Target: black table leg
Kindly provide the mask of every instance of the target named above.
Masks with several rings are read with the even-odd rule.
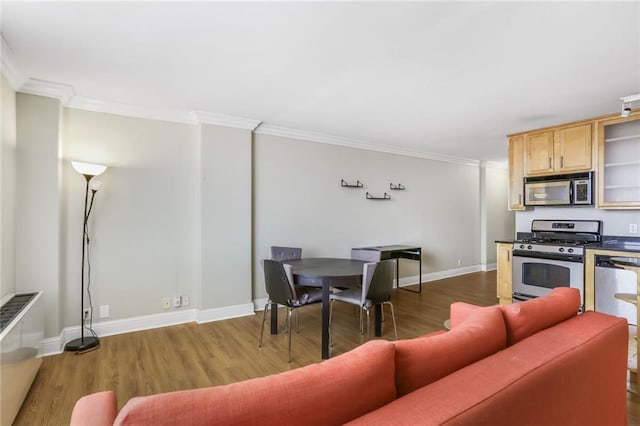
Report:
[[[328,283],[323,283],[322,292],[322,359],[329,359],[330,355],[329,344],[329,324],[330,302],[329,298],[330,292],[330,287]]]
[[[381,337],[382,335],[382,304],[378,304],[376,305],[375,306],[375,336],[377,337]]]
[[[278,306],[276,303],[272,303],[271,306],[271,334],[274,335],[278,333],[278,309],[277,311]]]

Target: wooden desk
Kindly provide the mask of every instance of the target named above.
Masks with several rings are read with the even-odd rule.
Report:
[[[330,358],[329,347],[329,296],[331,287],[351,287],[360,285],[362,281],[363,267],[365,262],[357,260],[334,258],[304,258],[293,260],[287,260],[282,262],[291,265],[295,284],[318,287],[322,286],[322,359]],[[381,336],[381,310],[378,304],[376,308],[376,336]],[[271,325],[272,323],[271,334],[277,334],[277,309],[272,309]]]
[[[421,293],[422,289],[422,277],[421,268],[422,264],[421,247],[401,245],[386,245],[383,246],[353,248],[359,250],[370,250],[379,251],[381,255],[381,260],[392,259],[397,259],[396,264],[396,287],[403,290],[417,293]],[[399,259],[401,258],[419,261],[419,290],[415,291],[407,288],[403,288],[399,286]]]

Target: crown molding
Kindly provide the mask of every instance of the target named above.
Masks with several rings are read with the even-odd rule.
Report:
[[[199,123],[204,124],[218,125],[220,126],[231,127],[253,131],[263,122],[258,120],[213,113],[202,111],[195,111],[195,115]]]
[[[188,124],[197,124],[197,120],[195,114],[191,112],[159,109],[108,102],[79,96],[75,96],[70,99],[66,106],[70,108],[125,116],[138,118],[174,122]]]
[[[30,78],[17,90],[22,93],[37,95],[59,99],[63,105],[67,104],[75,94],[73,87],[69,85],[42,80]]]
[[[501,169],[508,169],[508,162],[506,161],[500,162],[490,161],[486,160],[488,161],[481,161],[480,163],[480,167],[490,168]]]
[[[261,124],[255,131],[256,134],[260,134],[290,138],[354,148],[418,158],[475,166],[480,166],[480,161],[476,160],[427,152],[374,144],[360,140],[301,130],[293,129],[265,124]]]
[[[14,54],[9,46],[0,32],[0,54],[0,70],[12,88],[16,91],[25,83],[26,79],[19,71],[16,65]]]

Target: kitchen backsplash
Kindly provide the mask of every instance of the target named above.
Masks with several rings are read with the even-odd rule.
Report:
[[[594,207],[537,207],[526,211],[516,212],[516,232],[530,232],[532,220],[537,219],[581,220],[601,220],[603,223],[602,235],[615,235],[636,237],[640,237],[640,233],[629,233],[629,224],[637,224],[640,228],[640,210],[608,210],[598,209]]]

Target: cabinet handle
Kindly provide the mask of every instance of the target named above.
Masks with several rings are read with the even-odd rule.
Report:
[[[564,166],[563,161],[564,157],[562,156],[561,155],[560,162],[560,167],[563,168]]]
[[[552,159],[550,156],[548,160],[549,162],[549,167],[547,168],[552,169]]]
[[[509,250],[507,253],[507,261],[510,261],[510,257],[511,253]]]
[[[518,204],[521,205],[522,205],[522,194],[519,194],[518,198],[519,196],[519,199]]]

